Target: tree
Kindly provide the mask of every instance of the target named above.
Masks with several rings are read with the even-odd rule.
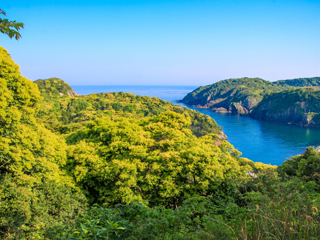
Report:
[[[190,197],[203,196],[209,196],[220,188],[222,184],[227,185],[226,179],[237,179],[244,177],[247,163],[240,165],[240,158],[236,157],[241,154],[230,144],[223,140],[219,147],[215,144],[219,139],[217,134],[211,134],[198,138],[194,136],[189,128],[191,124],[190,118],[178,113],[167,111],[157,116],[144,118],[139,120],[124,118],[118,118],[114,120],[110,118],[102,118],[98,119],[67,138],[68,148],[68,159],[66,167],[68,172],[72,175],[91,203],[104,203],[112,205],[120,203],[129,203],[135,201],[147,201],[151,206],[162,205],[174,207],[179,206],[182,202]]]
[[[38,102],[41,98],[40,93],[35,83],[21,76],[18,65],[13,61],[5,48],[0,47],[0,171],[0,239],[7,238],[6,236],[13,234],[11,239],[26,239],[24,235],[29,235],[30,239],[36,239],[33,235],[35,229],[42,229],[54,222],[61,222],[73,218],[75,214],[85,202],[83,195],[79,193],[72,180],[63,170],[67,160],[66,151],[66,143],[62,138],[48,130],[42,125],[38,123],[34,116],[39,108]],[[80,197],[75,197],[74,192]]]
[[[22,22],[10,21],[8,19],[4,19],[0,18],[0,32],[7,35],[12,39],[14,36],[16,40],[17,40],[21,38],[21,34],[18,31],[22,28],[24,28],[24,24]],[[1,14],[5,16],[6,16],[6,14],[1,8],[0,11],[0,16]]]

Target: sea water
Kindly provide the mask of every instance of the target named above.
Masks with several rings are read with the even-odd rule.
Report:
[[[250,159],[256,162],[261,162],[274,165],[280,165],[291,156],[302,154],[308,146],[320,146],[320,128],[308,128],[276,122],[256,120],[248,117],[225,113],[215,113],[208,109],[198,109],[186,104],[178,103],[176,101],[182,99],[185,95],[199,86],[135,86],[121,85],[113,86],[109,85],[107,86],[72,86],[75,92],[83,95],[87,95],[93,93],[116,92],[129,92],[137,95],[155,97],[196,110],[211,117],[222,127],[224,132],[228,137],[228,141],[237,149],[242,152],[242,156]]]

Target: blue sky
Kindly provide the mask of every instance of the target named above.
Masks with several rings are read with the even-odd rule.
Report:
[[[202,0],[140,1],[126,1],[122,0],[108,1],[63,1],[59,0],[23,1],[17,0],[0,5],[10,20],[25,22],[25,29],[21,31],[22,39],[18,41],[10,39],[4,35],[0,34],[0,45],[6,48],[20,67],[22,74],[33,81],[40,78],[60,77],[72,85],[116,85],[120,84],[139,85],[206,85],[223,79],[242,77],[259,77],[271,81],[283,79],[320,76],[320,0],[286,0],[244,0],[206,1]]]

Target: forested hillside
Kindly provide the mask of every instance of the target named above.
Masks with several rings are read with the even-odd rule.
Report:
[[[82,127],[89,121],[108,116],[113,120],[120,117],[124,117],[132,119],[138,119],[155,116],[166,111],[171,111],[182,114],[186,117],[190,119],[191,123],[190,128],[196,136],[202,136],[211,133],[217,134],[223,139],[227,137],[222,133],[222,128],[216,124],[214,120],[208,116],[186,108],[182,108],[171,103],[162,100],[158,98],[153,98],[146,96],[135,95],[130,93],[116,92],[112,93],[106,93],[92,94],[85,96],[68,97],[68,96],[50,95],[46,93],[43,94],[44,99],[40,103],[41,107],[36,116],[51,130],[55,132],[65,133],[69,133],[77,129]],[[51,79],[43,81],[53,81]]]
[[[220,81],[214,84],[198,88],[183,98],[182,102],[200,107],[204,107],[209,108],[216,111],[225,112],[230,112],[244,114],[248,114],[262,99],[264,95],[274,92],[278,92],[284,89],[286,89],[289,87],[274,84],[271,82],[258,78],[240,78],[238,79],[231,79]]]
[[[287,85],[295,87],[319,87],[320,85],[320,77],[315,77],[311,78],[300,78],[284,80],[280,80],[273,83],[275,83],[282,86]]]
[[[272,120],[289,122],[290,123],[298,123],[299,125],[312,126],[320,126],[320,91],[312,88],[297,88],[293,89],[284,91],[267,95],[263,99],[253,111],[250,115],[251,116],[258,119]]]
[[[67,83],[62,80],[58,78],[51,78],[47,79],[39,79],[34,82],[37,84],[42,96],[43,96],[47,99],[54,97],[66,95],[71,96],[78,96],[78,94],[73,91],[71,87]]]
[[[320,154],[313,148],[308,148],[304,154],[289,159],[279,168],[241,158],[241,153],[222,137],[221,129],[214,121],[195,111],[184,109],[156,98],[144,97],[121,93],[94,94],[86,96],[74,96],[51,94],[47,90],[40,93],[37,84],[21,76],[18,67],[4,48],[0,48],[0,235],[1,239],[203,239],[319,239],[319,226],[320,190],[319,176]],[[55,79],[49,79],[50,89],[55,89]]]
[[[266,120],[282,121],[287,123],[305,126],[320,126],[318,115],[320,113],[318,107],[318,97],[320,89],[319,87],[320,79],[318,76],[313,78],[303,78],[287,80],[283,80],[272,82],[257,78],[249,78],[231,79],[220,81],[214,84],[199,88],[188,94],[181,102],[193,105],[200,108],[202,107],[210,109],[217,112],[226,112],[235,113],[243,115],[247,115],[254,118]]]

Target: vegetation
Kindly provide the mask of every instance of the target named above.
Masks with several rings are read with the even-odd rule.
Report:
[[[320,85],[320,77],[314,77],[312,78],[299,78],[295,79],[281,80],[274,82],[275,83],[282,86],[285,85],[293,86],[294,87],[319,87]]]
[[[254,118],[260,119],[282,121],[289,123],[297,124],[307,126],[320,126],[320,110],[318,104],[320,95],[320,90],[319,86],[320,80],[319,76],[312,78],[304,78],[271,82],[256,78],[245,78],[224,80],[214,84],[199,88],[188,94],[182,101],[186,103],[209,108],[215,111],[226,111],[250,116]]]
[[[320,98],[320,91],[312,88],[296,88],[277,93],[273,93],[265,96],[255,109],[252,111],[251,116],[256,118],[260,118],[272,120],[281,120],[282,117],[287,121],[296,122],[302,125],[307,125],[320,126],[320,106],[319,102]]]
[[[236,79],[231,79],[220,81],[216,83],[209,85],[200,87],[187,95],[182,101],[191,104],[195,105],[197,104],[204,105],[213,100],[221,100],[220,103],[224,105],[229,105],[233,102],[238,102],[245,101],[249,97],[255,98],[261,100],[265,94],[274,92],[278,92],[289,87],[275,84],[271,82],[258,78],[240,78]]]
[[[36,85],[37,84],[41,94],[45,99],[50,99],[53,97],[61,96],[65,95],[74,96],[76,95],[72,89],[67,83],[62,80],[58,78],[50,78],[48,79],[40,79],[35,81]]]
[[[54,93],[62,91],[59,87],[67,86],[55,79],[39,81],[38,85],[20,75],[18,66],[13,62],[5,49],[0,48],[0,174],[0,238],[5,239],[319,239],[320,202],[319,179],[320,153],[313,148],[308,148],[304,154],[292,158],[279,167],[254,162],[240,157],[241,153],[221,137],[221,128],[211,119],[195,111],[184,109],[156,98],[143,97],[122,93],[93,94],[88,96],[75,96],[50,94],[49,88]]]
[[[37,122],[34,116],[39,107],[38,102],[41,97],[38,88],[32,81],[20,76],[19,67],[13,62],[5,49],[0,48],[0,83],[1,87],[0,92],[1,99],[0,110],[0,232],[2,237],[9,236],[11,231],[14,232],[14,236],[18,238],[25,235],[29,236],[38,235],[38,229],[43,229],[55,223],[61,223],[67,219],[72,219],[86,204],[86,199],[75,184],[73,180],[63,169],[67,162],[66,153],[66,144],[64,140]]]
[[[15,37],[16,41],[17,40],[21,38],[21,34],[19,33],[19,29],[24,28],[24,24],[20,22],[12,21],[5,19],[0,18],[0,32],[4,34],[5,34],[11,38]],[[1,8],[0,10],[0,15],[2,15],[6,16],[6,14]]]
[[[36,81],[44,98],[40,103],[41,107],[37,115],[38,119],[49,129],[57,133],[67,134],[79,129],[86,125],[90,121],[108,116],[113,120],[123,117],[133,119],[141,119],[145,117],[150,117],[158,115],[166,111],[171,111],[182,114],[191,120],[191,124],[189,127],[195,136],[203,136],[210,133],[218,134],[222,134],[222,128],[216,124],[214,120],[208,116],[187,108],[182,108],[171,103],[160,99],[120,92],[92,94],[85,96],[68,97],[67,95],[60,96],[59,94],[53,94],[59,91],[63,91],[62,87],[67,91],[71,91],[68,85],[56,79],[49,79],[47,80]],[[50,90],[56,87],[60,90],[53,90],[51,94]]]

